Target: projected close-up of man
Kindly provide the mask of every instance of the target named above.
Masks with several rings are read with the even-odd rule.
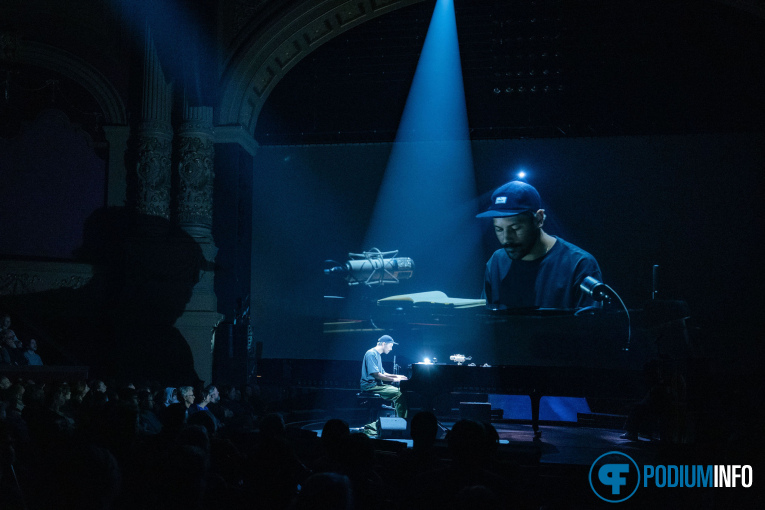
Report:
[[[592,255],[564,240],[547,234],[543,229],[545,214],[539,194],[533,186],[521,181],[512,181],[493,191],[491,204],[487,210],[476,217],[492,219],[495,234],[502,247],[493,254],[486,266],[483,296],[488,304],[509,308],[543,307],[548,308],[577,308],[594,305],[595,301],[579,287],[588,276],[600,281],[602,277],[598,263]]]

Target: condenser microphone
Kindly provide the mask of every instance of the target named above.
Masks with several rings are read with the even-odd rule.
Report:
[[[397,283],[401,280],[412,278],[414,271],[414,261],[407,257],[397,257],[398,251],[382,252],[378,249],[374,248],[360,254],[349,253],[349,260],[344,264],[336,264],[330,268],[323,270],[326,275],[339,275],[345,278],[349,285],[356,285],[363,284],[370,286]]]

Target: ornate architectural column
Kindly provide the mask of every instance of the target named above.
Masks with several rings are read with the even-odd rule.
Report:
[[[183,334],[190,346],[194,359],[195,369],[201,379],[208,383],[212,382],[212,330],[224,317],[217,312],[217,299],[214,289],[214,265],[218,249],[214,243],[212,236],[214,164],[213,125],[213,108],[184,106],[183,121],[177,130],[175,142],[177,167],[177,192],[174,202],[176,206],[175,216],[181,229],[197,242],[201,249],[204,260],[199,282],[195,286],[185,312],[175,323],[176,328]]]
[[[133,182],[132,199],[136,212],[142,215],[155,216],[170,221],[171,158],[173,133],[171,123],[172,97],[172,85],[166,82],[150,30],[147,29],[142,92],[142,116],[134,137],[136,149],[136,174],[128,179]]]
[[[213,129],[212,125],[213,107],[193,107],[185,106],[183,122],[179,128],[177,137],[178,175],[177,216],[180,227],[195,239],[212,241],[212,232],[214,160]]]

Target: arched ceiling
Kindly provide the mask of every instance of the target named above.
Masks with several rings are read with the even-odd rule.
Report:
[[[483,0],[455,0],[470,124],[475,138],[628,134],[662,132],[764,130],[765,5],[757,0]],[[204,69],[211,82],[205,104],[216,103],[216,125],[241,126],[261,143],[313,143],[390,140],[395,131],[435,0],[237,0],[212,2],[197,0],[212,26],[218,26],[216,68]],[[65,67],[68,78],[91,93],[107,123],[123,124],[136,98],[129,98],[128,58],[135,30],[124,23],[129,2],[115,14],[106,3],[93,10],[83,1],[65,5],[44,0],[31,4],[23,0],[9,0],[1,9],[7,22],[2,26],[19,32],[22,48],[37,48],[27,56],[45,68]],[[65,65],[53,52],[38,49],[51,47],[72,61]]]
[[[252,17],[239,32],[231,43],[228,53],[232,57],[225,60],[221,91],[221,102],[218,112],[218,125],[243,125],[253,133],[261,109],[267,97],[282,77],[299,62],[327,41],[369,20],[422,0],[333,0],[320,2],[305,0],[288,3],[278,11],[273,2],[254,10]]]
[[[480,2],[455,2],[470,123],[473,138],[501,138],[525,136],[601,136],[605,135],[763,130],[763,93],[764,23],[760,4],[733,0],[685,0],[608,2],[604,0],[526,0],[520,1],[488,0]],[[392,140],[431,13],[434,0],[338,1],[290,3],[284,10],[254,17],[229,43],[218,118],[220,125],[244,125],[260,143],[326,143]]]

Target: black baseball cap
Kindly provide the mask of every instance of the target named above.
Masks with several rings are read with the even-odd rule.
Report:
[[[521,181],[511,181],[496,189],[492,195],[492,202],[488,210],[477,215],[478,218],[486,218],[514,216],[527,211],[535,212],[541,209],[541,200],[538,192],[533,186]]]
[[[394,341],[392,337],[388,335],[383,335],[378,339],[378,343],[392,343],[390,344],[398,345],[398,343]]]

